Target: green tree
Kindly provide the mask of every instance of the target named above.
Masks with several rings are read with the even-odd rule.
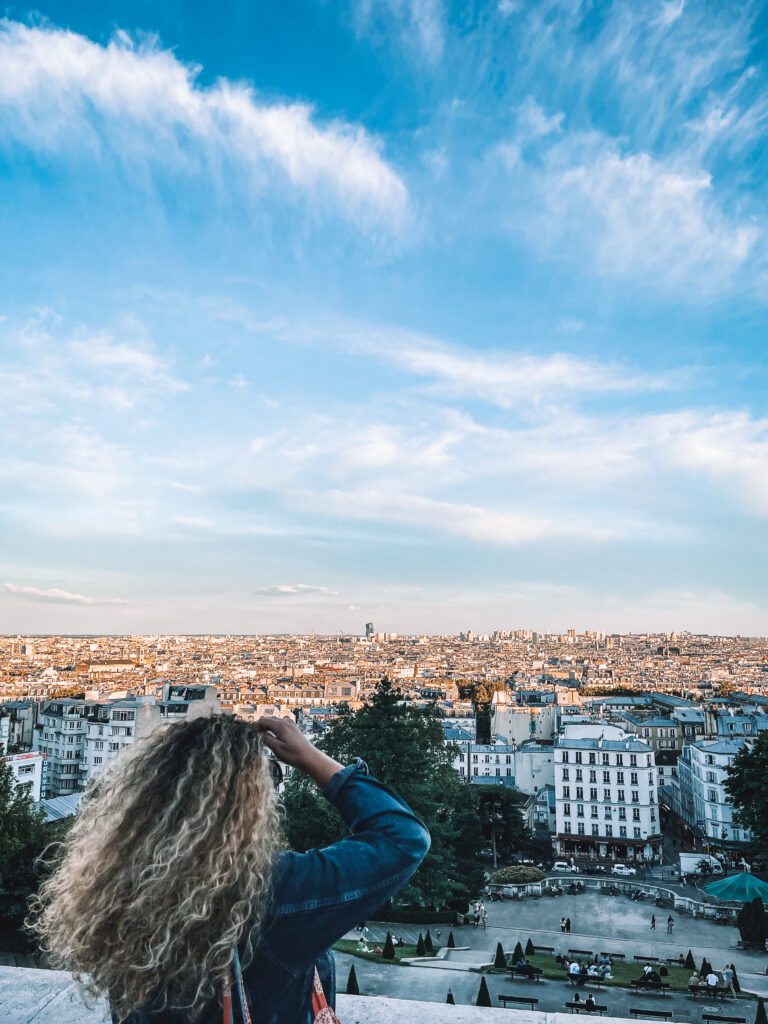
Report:
[[[62,839],[70,823],[65,821],[50,829],[45,825],[43,812],[34,808],[26,791],[15,787],[13,773],[9,765],[0,760],[0,930],[5,942],[5,948],[32,948],[32,944],[20,930],[27,911],[27,901],[37,890],[49,870],[36,859],[50,843]]]
[[[685,967],[690,970],[694,971],[696,967],[694,958],[691,950],[689,949],[687,956],[685,959]]]
[[[768,1014],[766,1011],[765,1000],[761,996],[758,1001],[755,1020],[755,1024],[768,1024]]]
[[[421,957],[425,956],[426,951],[424,939],[421,933],[419,933],[418,938],[416,949],[416,954]]]
[[[434,705],[422,708],[403,703],[400,691],[385,678],[377,687],[369,703],[354,712],[343,704],[318,747],[344,764],[356,756],[365,759],[372,774],[398,792],[428,827],[433,843],[420,868],[400,893],[397,900],[405,905],[442,909],[450,905],[464,907],[471,894],[481,888],[484,874],[476,856],[483,843],[478,818],[478,799],[473,787],[462,783],[453,769],[454,747],[445,743],[440,717]],[[300,852],[336,841],[347,833],[340,817],[302,772],[293,772],[286,783],[282,799],[286,814],[285,831],[290,846]]]
[[[455,1000],[451,990],[449,988],[445,1002],[448,1004],[455,1005]]]
[[[477,785],[480,810],[480,820],[485,840],[491,840],[494,824],[496,829],[496,844],[499,855],[504,858],[522,849],[532,838],[531,832],[526,826],[520,810],[521,794],[502,785]]]
[[[525,951],[525,955],[528,956],[535,955],[535,947],[530,937],[529,937],[526,944]]]
[[[492,1006],[490,995],[485,978],[482,976],[480,987],[476,1001],[476,1006],[488,1007]]]
[[[763,946],[768,935],[768,919],[766,915],[763,902],[759,896],[745,904],[738,912],[737,921],[742,941],[749,944]]]
[[[523,948],[520,942],[518,941],[515,946],[513,951],[512,958],[513,963],[517,963],[524,958]]]
[[[732,983],[734,991],[738,995],[741,991],[740,983],[738,977],[735,964],[732,963],[730,966],[733,973]]]
[[[354,963],[350,968],[346,989],[346,994],[359,995],[359,987],[356,975]]]
[[[395,959],[395,951],[393,942],[391,932],[387,930],[386,938],[383,950],[383,956],[387,959]]]
[[[728,769],[728,775],[725,782],[725,788],[734,805],[735,812],[734,819],[743,827],[751,830],[754,845],[763,857],[768,856],[768,817],[765,813],[765,781],[768,776],[768,731],[761,731],[751,746],[746,746],[737,753]]]
[[[702,979],[705,979],[708,974],[712,972],[712,967],[708,960],[704,957],[702,961],[701,967],[699,972]]]
[[[450,949],[455,948],[455,943],[454,936],[452,931],[450,931],[446,945]]]
[[[430,930],[428,928],[424,941],[425,949],[427,953],[431,953],[434,951],[434,947],[433,942],[431,936]]]
[[[502,943],[498,942],[497,944],[494,962],[494,967],[503,969],[506,968],[506,958],[503,949]]]

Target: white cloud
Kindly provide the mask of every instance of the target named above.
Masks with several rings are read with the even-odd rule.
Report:
[[[382,8],[400,25],[402,38],[407,45],[411,46],[415,44],[421,53],[433,63],[439,60],[444,48],[445,40],[444,15],[444,0],[353,0],[356,22],[359,30],[364,31],[369,28],[375,11]]]
[[[547,256],[582,261],[587,256],[601,275],[656,283],[666,287],[686,287],[708,296],[731,285],[735,276],[756,258],[765,263],[765,218],[730,216],[720,205],[709,174],[684,159],[657,159],[645,152],[623,152],[619,142],[598,133],[572,134],[547,142],[535,152],[522,155],[519,143],[503,144],[496,151],[507,172],[507,183],[517,198],[506,219],[511,231],[523,233],[531,245]]]
[[[430,498],[414,494],[401,494],[373,490],[361,491],[328,491],[311,494],[312,507],[321,512],[346,518],[378,521],[419,527],[464,537],[476,541],[502,547],[513,547],[555,538],[599,542],[620,536],[624,530],[632,529],[635,525],[627,523],[609,525],[580,519],[574,512],[563,518],[547,514],[538,515],[512,508],[495,508]]]
[[[321,595],[338,597],[341,594],[326,587],[300,584],[292,585],[276,585],[259,588],[253,592],[259,595],[274,596],[284,596]]]
[[[320,125],[306,104],[270,104],[260,101],[252,87],[222,79],[207,88],[197,83],[200,68],[185,64],[151,38],[138,44],[121,31],[104,47],[77,33],[49,26],[29,26],[3,18],[0,22],[0,109],[3,113],[1,134],[40,151],[99,156],[105,147],[131,162],[142,160],[197,174],[204,165],[213,177],[221,178],[220,163],[248,173],[248,192],[261,185],[265,170],[277,167],[298,189],[309,190],[318,198],[334,194],[336,209],[365,225],[376,223],[397,231],[407,208],[407,192],[404,183],[380,155],[378,143],[361,128],[336,121]]]
[[[127,603],[120,599],[112,599],[88,597],[56,588],[42,589],[30,586],[23,586],[10,583],[5,583],[3,588],[6,592],[28,601],[50,603],[84,605],[121,605]]]
[[[86,366],[102,371],[112,371],[130,378],[135,377],[172,391],[188,390],[188,385],[174,378],[169,374],[165,362],[147,346],[141,346],[113,340],[110,336],[102,333],[85,338],[71,340],[67,346],[79,368]]]
[[[672,24],[682,16],[685,5],[685,0],[668,0],[662,4],[658,16],[656,20],[659,25],[666,27]]]

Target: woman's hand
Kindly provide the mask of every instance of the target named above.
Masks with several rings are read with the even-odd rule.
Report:
[[[255,722],[264,743],[285,764],[304,770],[319,786],[324,787],[335,773],[343,768],[341,764],[314,747],[300,731],[293,718],[281,718],[270,716],[263,716]]]

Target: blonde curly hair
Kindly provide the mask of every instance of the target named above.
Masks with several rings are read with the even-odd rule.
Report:
[[[183,1010],[194,1020],[212,1000],[220,997],[235,947],[248,931],[245,959],[247,963],[263,926],[269,900],[272,863],[282,841],[269,764],[255,726],[227,715],[214,715],[172,725],[129,748],[87,792],[75,822],[64,843],[60,865],[33,899],[27,925],[55,967],[71,971],[87,995],[106,993],[120,1021],[145,1004]]]

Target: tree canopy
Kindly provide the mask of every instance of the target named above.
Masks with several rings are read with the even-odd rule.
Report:
[[[28,898],[37,890],[47,870],[36,860],[48,844],[61,838],[69,823],[64,821],[52,830],[44,824],[44,814],[34,808],[26,790],[14,787],[14,775],[9,765],[0,760],[0,927],[5,942],[21,946],[27,944],[19,931],[26,915]]]
[[[749,829],[752,833],[753,841],[759,852],[764,858],[768,856],[768,817],[765,813],[765,781],[768,777],[768,731],[761,731],[751,748],[746,746],[736,755],[728,769],[728,776],[725,782],[725,788],[733,803],[736,812],[735,818],[742,827]]]
[[[402,702],[400,691],[386,678],[377,687],[369,703],[354,711],[344,704],[317,746],[344,764],[359,756],[367,762],[371,774],[399,793],[430,830],[432,846],[418,871],[400,893],[397,901],[409,906],[440,908],[465,905],[467,897],[481,887],[484,876],[476,858],[482,843],[477,792],[459,779],[452,765],[456,750],[446,742],[438,713],[434,706],[418,707]],[[287,781],[281,798],[285,811],[285,833],[292,848],[301,852],[337,841],[346,834],[346,828],[337,813],[302,772],[293,772]]]

